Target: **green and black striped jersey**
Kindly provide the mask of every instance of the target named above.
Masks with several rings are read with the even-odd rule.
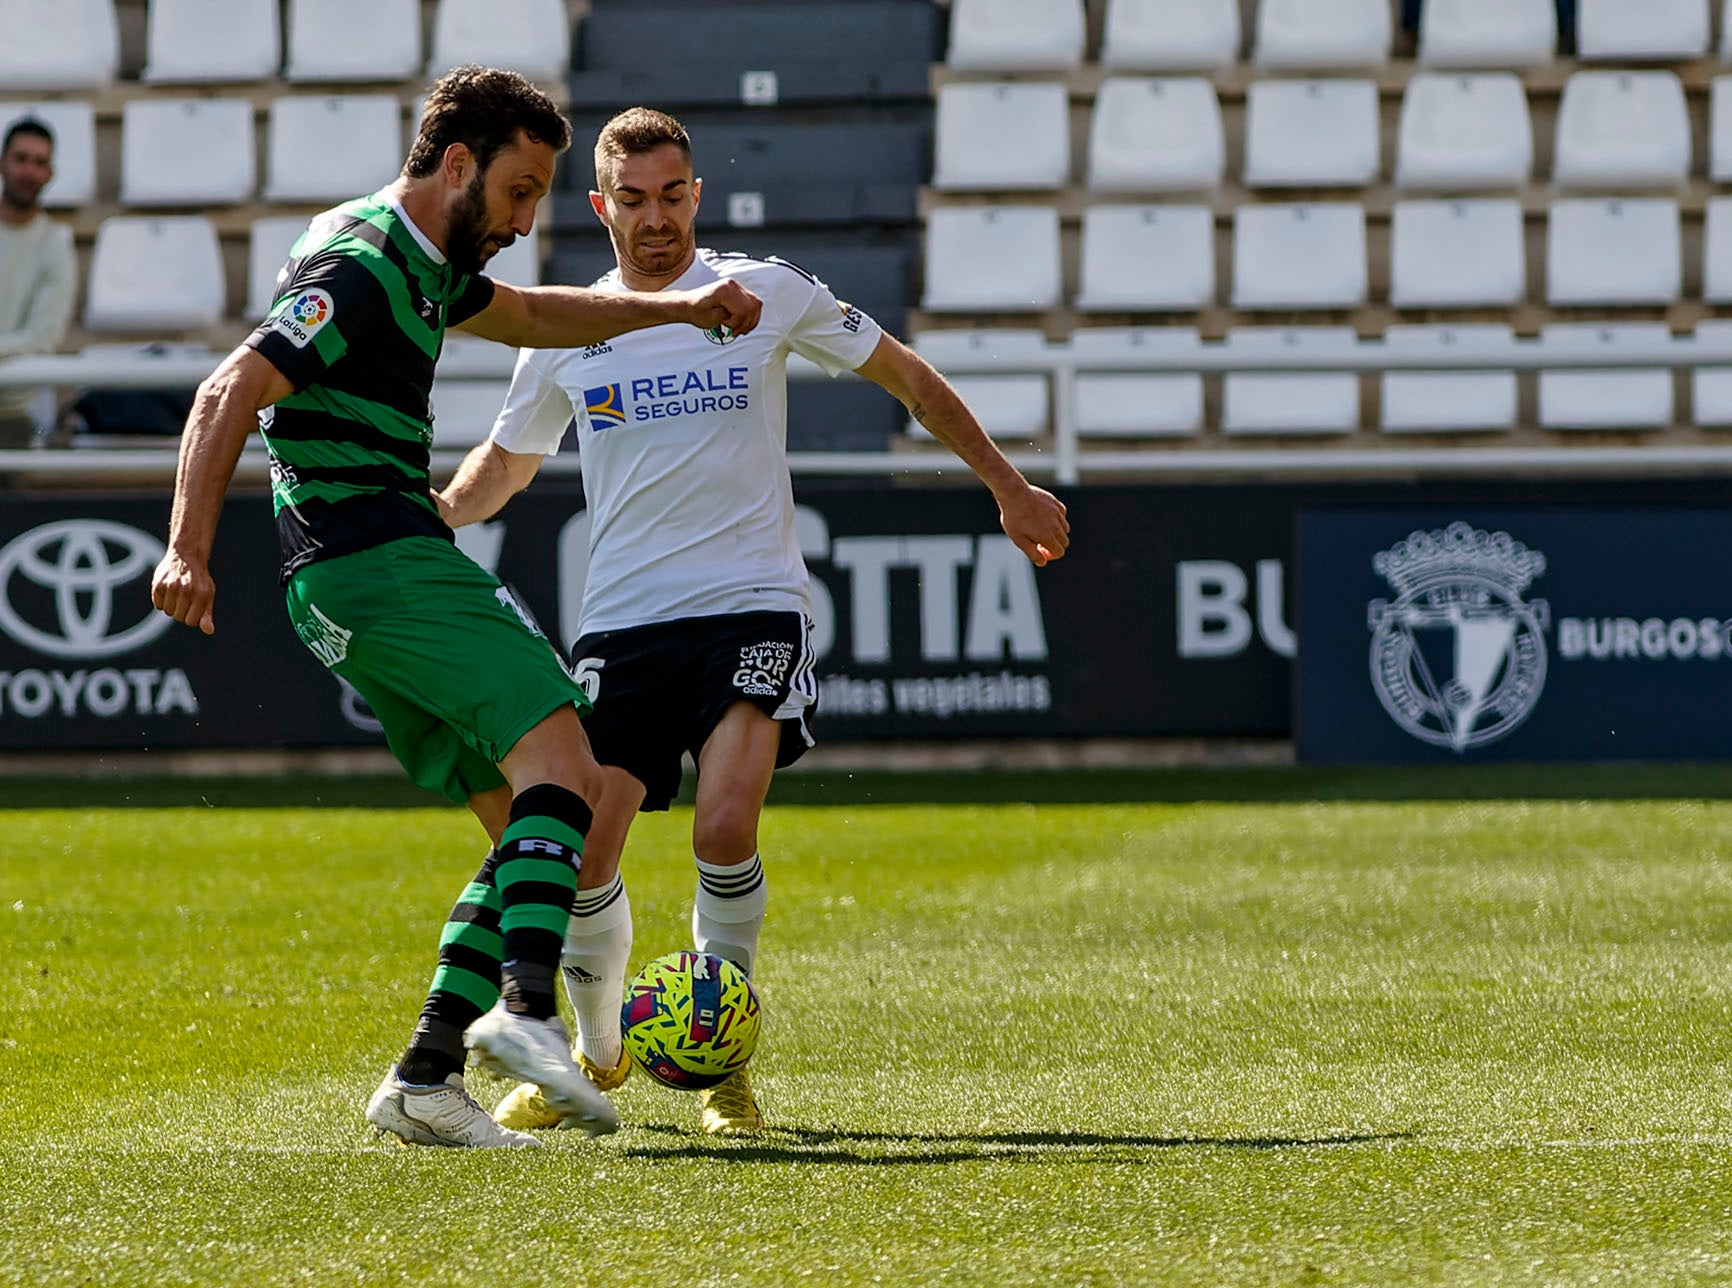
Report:
[[[488,307],[495,286],[486,276],[459,274],[384,192],[346,203],[317,217],[295,245],[278,279],[275,306],[246,342],[284,374],[295,390],[261,415],[261,427],[270,453],[273,497],[283,557],[283,579],[302,566],[410,536],[452,537],[430,494],[431,388],[445,330]]]

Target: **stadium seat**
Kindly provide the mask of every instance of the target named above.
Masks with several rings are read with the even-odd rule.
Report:
[[[1209,206],[1145,205],[1108,205],[1089,207],[1083,214],[1080,291],[1075,306],[1083,311],[1195,311],[1215,302],[1214,213]]]
[[[420,0],[369,0],[359,5],[350,0],[288,0],[288,55],[284,77],[296,82],[363,82],[411,80],[419,75],[422,65]]]
[[[1529,181],[1533,164],[1533,134],[1528,100],[1520,78],[1507,72],[1478,75],[1416,74],[1409,82],[1402,101],[1398,135],[1396,183],[1400,188],[1457,191],[1490,189],[1517,190]]]
[[[1079,65],[1083,56],[1086,30],[1083,0],[952,0],[948,66],[957,70],[1013,71],[1066,70]]]
[[[259,218],[250,225],[247,300],[242,314],[248,321],[257,321],[267,314],[276,300],[276,281],[296,241],[308,226],[308,220],[300,216]]]
[[[0,0],[0,69],[0,91],[93,90],[107,87],[116,77],[119,59],[119,34],[113,0]]]
[[[1225,168],[1226,144],[1221,108],[1213,84],[1204,78],[1136,78],[1110,77],[1103,81],[1095,100],[1089,137],[1088,186],[1098,191],[1146,192],[1203,191],[1218,188]]]
[[[1518,199],[1401,201],[1394,205],[1391,229],[1391,304],[1399,309],[1514,306],[1526,296],[1526,272],[1522,206]]]
[[[570,65],[571,33],[564,0],[513,0],[507,5],[495,0],[439,0],[433,28],[432,54],[426,73],[431,80],[456,66],[475,63],[509,68],[542,85],[559,85],[565,80]]]
[[[1228,67],[1237,60],[1241,36],[1240,15],[1237,0],[1107,0],[1101,63],[1108,69],[1155,71],[1210,70]]]
[[[1224,377],[1222,428],[1225,434],[1321,434],[1352,433],[1360,427],[1360,377],[1351,373],[1235,373]],[[1277,327],[1239,327],[1229,330],[1226,343],[1238,356],[1265,356],[1285,350],[1351,354],[1358,342],[1352,327],[1281,328]]]
[[[467,449],[487,440],[510,387],[510,380],[434,379],[430,399],[433,424],[433,448],[442,450]]]
[[[159,83],[250,82],[275,76],[281,60],[278,0],[150,0],[144,81]]]
[[[1314,70],[1376,67],[1386,63],[1392,38],[1392,15],[1388,0],[1261,0],[1257,15],[1254,61],[1258,67]]]
[[[1732,196],[1720,196],[1706,202],[1703,240],[1704,248],[1703,298],[1710,303],[1732,303]]]
[[[945,190],[1048,190],[1063,187],[1069,176],[1069,98],[1064,84],[958,83],[942,86],[937,94],[935,187]]]
[[[1700,426],[1716,428],[1732,427],[1732,367],[1699,367],[1692,370],[1692,422]],[[1720,343],[1732,342],[1732,320],[1706,320],[1696,325],[1695,336],[1698,341]]]
[[[88,101],[72,100],[0,103],[0,136],[18,120],[27,116],[40,120],[54,136],[54,177],[42,191],[41,202],[48,209],[70,209],[90,201],[95,196],[96,176],[96,132],[94,107]]]
[[[1732,183],[1732,76],[1723,76],[1713,79],[1710,98],[1710,151],[1709,178],[1716,183]]]
[[[1597,305],[1663,305],[1673,303],[1682,291],[1682,258],[1679,202],[1669,198],[1634,199],[1567,199],[1551,205],[1547,252],[1547,299],[1554,306]]]
[[[962,398],[974,412],[990,436],[996,439],[1023,440],[1035,438],[1045,431],[1050,419],[1049,379],[1044,372],[1014,371],[1017,360],[1045,354],[1045,336],[1037,330],[998,329],[990,330],[940,330],[924,332],[913,341],[915,351],[947,376],[952,362],[986,357],[1009,368],[1005,374],[960,373],[949,377]],[[911,421],[907,432],[914,438],[930,437],[925,429]]]
[[[1668,338],[1670,330],[1664,322],[1609,325],[1598,323],[1553,323],[1542,328],[1541,339],[1550,351],[1577,351],[1584,349],[1603,356],[1608,368],[1541,372],[1539,378],[1539,421],[1544,429],[1657,429],[1667,427],[1673,420],[1674,384],[1672,371],[1661,369],[1607,369],[1615,362],[1620,344]]]
[[[1365,211],[1355,203],[1242,205],[1235,212],[1233,307],[1249,310],[1290,309],[1346,309],[1364,303],[1367,291],[1367,251]]]
[[[1156,374],[1131,371],[1087,371],[1090,358],[1152,355],[1173,356],[1197,351],[1200,336],[1194,327],[1163,327],[1081,328],[1072,333],[1070,345],[1079,369],[1076,378],[1077,433],[1085,437],[1157,437],[1194,435],[1204,424],[1203,377],[1193,373]]]
[[[1497,431],[1515,429],[1518,411],[1518,389],[1516,373],[1509,371],[1390,372],[1382,377],[1381,426],[1386,433],[1402,433]],[[1384,333],[1388,348],[1424,353],[1447,352],[1463,341],[1514,340],[1513,329],[1508,325],[1489,323],[1453,326],[1392,326]]]
[[[927,220],[925,307],[935,311],[1025,312],[1043,310],[1059,304],[1061,292],[1060,246],[1058,213],[1052,206],[945,207],[932,211]]]
[[[542,265],[540,229],[538,224],[527,236],[517,237],[511,245],[497,252],[487,263],[485,271],[490,278],[516,286],[529,287],[541,285]]]
[[[1565,84],[1558,111],[1553,178],[1559,188],[1590,189],[1681,186],[1688,177],[1691,159],[1691,131],[1684,90],[1680,78],[1671,71],[1596,71],[1574,73]]]
[[[1253,83],[1247,91],[1244,181],[1250,187],[1315,187],[1364,186],[1376,177],[1379,166],[1378,86],[1371,80],[1331,80],[1266,80]]]
[[[1545,65],[1555,57],[1558,37],[1557,0],[1424,0],[1421,16],[1418,58],[1421,65],[1438,68],[1517,68]]]
[[[371,192],[386,184],[400,171],[404,156],[401,108],[394,95],[286,96],[273,100],[270,110],[266,198],[273,201],[338,201]]]
[[[253,105],[246,99],[151,98],[128,101],[123,110],[120,201],[129,206],[193,206],[209,204],[236,204],[251,199],[257,187]],[[186,164],[194,156],[199,164]]]
[[[213,326],[223,317],[225,301],[224,269],[216,229],[205,216],[147,217],[118,216],[105,219],[98,229],[88,277],[85,325],[93,331],[159,333]]]
[[[1578,0],[1577,39],[1579,57],[1585,61],[1674,60],[1698,57],[1708,52],[1710,40],[1709,0],[1582,0]]]

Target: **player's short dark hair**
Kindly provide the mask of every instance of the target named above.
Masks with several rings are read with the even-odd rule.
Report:
[[[670,143],[678,146],[689,161],[691,154],[689,135],[679,121],[667,113],[638,105],[620,112],[605,124],[597,138],[594,154],[597,179],[601,180],[606,159],[644,154]]]
[[[32,116],[26,116],[17,120],[8,128],[0,145],[0,155],[9,150],[15,138],[21,135],[38,137],[48,143],[51,149],[54,145],[54,136],[47,124],[39,118]]]
[[[569,123],[552,100],[519,74],[501,69],[472,65],[455,68],[434,83],[427,97],[416,137],[404,168],[411,178],[423,178],[436,172],[447,149],[454,143],[466,144],[482,172],[520,130],[534,141],[551,146],[557,154],[565,151],[572,141]]]

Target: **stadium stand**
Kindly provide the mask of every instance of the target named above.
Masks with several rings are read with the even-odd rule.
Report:
[[[1381,386],[1381,428],[1388,433],[1454,433],[1513,430],[1516,425],[1518,410],[1518,381],[1512,372],[1486,372],[1412,373],[1394,372],[1383,376]],[[1389,344],[1414,351],[1447,350],[1474,339],[1513,340],[1513,329],[1504,324],[1480,323],[1457,325],[1394,325],[1384,335]]]
[[[1391,304],[1398,309],[1438,309],[1513,306],[1520,302],[1527,283],[1521,207],[1516,199],[1398,201],[1391,220]]]
[[[54,162],[55,175],[42,193],[42,204],[50,210],[73,209],[92,201],[96,190],[96,118],[92,105],[85,101],[64,99],[0,103],[0,136],[19,119],[28,116],[38,119],[48,126],[55,138]]]
[[[933,185],[941,190],[1054,190],[1063,186],[1069,174],[1068,96],[1063,85],[1051,83],[1025,84],[983,82],[949,85],[938,90],[936,110],[936,157]]]
[[[185,207],[237,204],[251,200],[257,187],[252,104],[237,98],[155,98],[126,103],[122,119],[121,203],[126,206]],[[201,158],[197,166],[186,165],[186,157]]]
[[[1480,190],[1517,191],[1529,181],[1533,163],[1533,127],[1527,98],[1519,77],[1509,73],[1485,74],[1418,74],[1406,86],[1400,109],[1395,182],[1399,188],[1457,192]]]
[[[1377,88],[1373,80],[1264,80],[1252,84],[1246,94],[1244,183],[1251,188],[1363,187],[1378,173],[1380,156]]]
[[[1217,70],[1235,62],[1241,41],[1241,21],[1237,0],[1117,0],[1106,9],[1101,64],[1113,70],[1154,71]]]
[[[0,91],[90,91],[105,89],[117,76],[119,61],[119,31],[113,0],[0,0],[0,31],[7,35],[0,43]]]
[[[474,63],[511,68],[540,83],[558,83],[567,73],[570,61],[571,33],[570,17],[564,0],[514,0],[506,5],[494,0],[439,0],[433,31],[431,57],[425,73],[430,80],[457,66]]]
[[[1164,311],[1193,312],[1206,306],[1215,296],[1212,211],[1207,206],[1106,205],[1088,208],[1083,216],[1081,284],[1075,307],[1085,312]]]
[[[1690,127],[1683,85],[1677,75],[1669,71],[1619,72],[1584,71],[1572,75],[1565,85],[1558,111],[1552,180],[1557,187],[1579,189],[1676,188],[1686,181],[1691,163]]]
[[[1063,70],[1076,66],[1082,59],[1085,41],[1085,12],[1082,0],[953,0],[949,64],[957,70],[1002,72]]]
[[[1356,69],[1383,65],[1389,55],[1393,27],[1392,12],[1386,0],[1263,0],[1258,7],[1255,34],[1255,62],[1260,68],[1290,70]]]
[[[407,148],[401,108],[397,98],[387,93],[308,97],[280,97],[269,108],[268,179],[265,195],[272,202],[333,202],[381,187],[397,175]]]
[[[1422,9],[1417,60],[1428,67],[1480,69],[1535,67],[1549,62],[1555,55],[1559,36],[1555,0],[1425,0]]]
[[[147,82],[170,84],[252,82],[274,75],[280,62],[280,14],[277,0],[151,0],[148,11],[148,60],[142,75]],[[223,34],[219,41],[210,37],[217,30]]]
[[[1625,60],[1682,60],[1706,54],[1710,43],[1709,0],[1602,0],[1579,0],[1577,44],[1579,55],[1584,61]]]
[[[1083,438],[1178,437],[1199,433],[1204,424],[1204,386],[1198,375],[1083,371],[1076,378],[1078,430]],[[1166,326],[1158,327],[1082,327],[1072,334],[1072,345],[1082,360],[1154,355],[1181,358],[1200,344],[1197,332],[1193,327]]]
[[[216,230],[209,219],[195,215],[167,217],[114,217],[104,221],[97,235],[90,271],[85,323],[93,331],[127,332],[145,336],[214,326],[223,317],[225,296],[224,271]]]
[[[1226,140],[1221,108],[1211,81],[1197,78],[1112,77],[1103,81],[1095,101],[1089,133],[1087,183],[1094,191],[1150,194],[1209,191],[1220,185],[1226,165]]]
[[[349,0],[289,0],[287,23],[287,60],[284,72],[286,80],[313,83],[402,81],[416,77],[422,66],[421,0],[370,0],[358,5]]]

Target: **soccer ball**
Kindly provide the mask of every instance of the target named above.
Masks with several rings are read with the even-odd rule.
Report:
[[[649,962],[630,984],[622,1008],[623,1041],[634,1062],[657,1081],[680,1090],[700,1090],[722,1082],[747,1064],[755,1048],[760,1026],[760,1005],[748,979],[734,964],[712,954],[684,951],[665,955]]]

